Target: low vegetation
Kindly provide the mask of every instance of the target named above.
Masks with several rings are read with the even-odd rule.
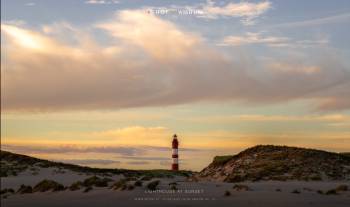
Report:
[[[15,162],[12,163],[4,160],[1,160],[0,177],[16,176],[20,173],[26,170],[29,167],[25,164],[23,164]]]
[[[178,186],[177,182],[171,182],[170,184],[169,182],[170,189],[173,190],[177,190],[177,184]]]
[[[65,190],[65,187],[63,185],[56,182],[52,180],[46,180],[46,179],[40,182],[36,185],[34,186],[33,191],[34,192],[38,192],[55,191],[61,191]]]
[[[325,192],[327,193],[324,194],[329,195],[336,195],[337,193],[337,191],[335,189],[331,189]]]
[[[154,180],[156,181],[153,181],[147,184],[147,188],[150,190],[156,190],[158,185],[160,184],[160,181],[158,180]]]
[[[348,191],[348,186],[346,185],[341,185],[337,186],[335,190],[338,192],[347,191]]]
[[[31,186],[25,185],[22,184],[17,191],[17,193],[22,194],[33,193],[33,190]]]
[[[215,156],[213,160],[213,163],[211,164],[216,165],[223,165],[225,164],[233,158],[233,156],[231,155],[227,155],[225,156]]]
[[[94,187],[88,186],[90,187],[86,187],[83,192],[86,193],[94,189],[92,188]]]
[[[336,187],[337,188],[327,190],[325,191],[319,190],[315,191],[319,194],[326,195],[336,195],[346,191],[348,191],[348,186],[346,185],[340,185]]]
[[[111,187],[113,190],[122,190],[122,191],[127,189],[128,187],[128,183],[126,179],[120,179],[120,180],[114,183]]]
[[[294,190],[290,193],[298,194],[302,193],[298,190],[296,189]]]
[[[250,191],[253,190],[246,185],[239,184],[235,184],[233,187],[234,190],[239,191]]]
[[[69,190],[73,191],[80,190],[82,188],[83,184],[81,181],[78,181],[73,183],[69,186]]]
[[[90,177],[84,180],[82,183],[83,186],[88,187],[92,186],[99,187],[107,187],[109,182],[113,181],[112,179],[108,178],[102,178],[95,176],[91,176],[93,177]]]
[[[135,181],[134,185],[138,187],[141,187],[143,184],[144,183],[140,180],[136,180],[138,181]]]
[[[210,180],[230,182],[256,181],[265,180],[277,180],[281,181],[294,180],[317,181],[322,180],[350,180],[350,156],[343,154],[329,152],[318,150],[294,147],[266,145],[259,145],[245,150],[236,155],[230,156],[216,156],[211,164],[193,177],[199,180]]]
[[[0,192],[0,194],[2,198],[6,198],[10,195],[15,193],[15,191],[11,188],[5,188],[4,190],[3,188]]]
[[[350,157],[350,152],[344,152],[339,154],[344,155]]]
[[[325,193],[321,190],[320,190],[315,191],[319,194],[323,194]]]

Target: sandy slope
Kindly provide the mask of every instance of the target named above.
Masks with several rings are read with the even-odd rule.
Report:
[[[328,190],[336,187],[341,184],[346,184],[350,187],[350,183],[342,182],[298,182],[294,181],[282,182],[275,181],[253,182],[245,182],[244,184],[250,187],[253,191],[236,191],[232,188],[234,184],[230,183],[208,182],[187,182],[184,177],[161,179],[160,190],[168,190],[154,193],[150,193],[145,187],[137,187],[131,191],[116,191],[106,188],[95,188],[91,191],[83,194],[82,190],[74,191],[49,192],[28,194],[14,194],[5,199],[1,199],[1,206],[8,207],[15,206],[32,207],[51,206],[49,207],[62,206],[97,206],[101,207],[106,206],[166,206],[231,206],[235,207],[246,206],[252,207],[257,206],[279,207],[282,206],[286,207],[305,206],[325,207],[350,206],[350,191],[344,192],[337,195],[321,195],[316,192],[318,190]],[[12,188],[17,189],[20,184],[34,185],[38,182],[44,179],[51,179],[59,182],[65,185],[68,185],[78,180],[83,180],[90,176],[68,171],[64,173],[58,173],[53,169],[42,169],[36,176],[28,172],[24,172],[15,177],[6,177],[1,179],[2,189],[7,188]],[[175,181],[178,183],[177,187],[182,192],[170,193],[169,183]],[[231,192],[230,196],[225,197],[224,193],[227,189]],[[295,189],[300,190],[300,194],[290,193]],[[113,179],[118,180],[122,176],[112,176]],[[276,191],[277,188],[281,189],[281,193]],[[151,181],[145,181],[144,184],[146,184]]]
[[[56,181],[66,186],[68,186],[76,181],[81,180],[83,180],[93,175],[94,174],[79,173],[64,169],[64,170],[56,168],[57,167],[54,167],[50,168],[41,168],[37,171],[38,175],[33,175],[33,172],[28,170],[22,172],[17,176],[12,176],[1,178],[1,187],[2,189],[7,188],[11,188],[16,189],[22,184],[29,185],[33,186],[44,179],[48,179]],[[121,175],[115,175],[111,177],[110,178],[117,180],[124,176]]]

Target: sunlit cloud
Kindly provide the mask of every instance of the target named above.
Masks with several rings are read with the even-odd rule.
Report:
[[[112,38],[108,47],[98,42],[94,36],[88,34],[81,28],[65,23],[56,24],[52,26],[44,25],[40,32],[19,26],[7,24],[2,25],[5,42],[2,46],[6,54],[2,56],[3,79],[2,83],[3,106],[4,110],[31,111],[88,110],[173,105],[204,101],[208,102],[235,101],[256,104],[265,104],[304,99],[315,101],[315,105],[321,110],[345,109],[349,107],[348,98],[343,95],[350,80],[350,73],[335,56],[314,57],[312,62],[291,56],[288,62],[270,60],[268,63],[260,63],[253,66],[236,58],[231,59],[205,42],[203,36],[180,29],[176,24],[140,10],[127,10],[118,12],[111,18],[94,24],[96,27],[90,29],[101,31]],[[262,77],[247,72],[253,69],[265,73]],[[277,39],[265,39],[267,43]],[[255,58],[247,62],[256,62]]]
[[[246,2],[233,3],[229,3],[224,6],[219,6],[215,5],[214,1],[213,1],[208,0],[206,5],[203,5],[202,9],[204,14],[202,17],[208,18],[229,17],[241,17],[242,19],[242,23],[246,25],[252,25],[256,22],[254,20],[268,10],[272,8],[271,2],[267,1],[260,2],[256,3]]]
[[[58,57],[71,56],[71,58],[75,58],[80,56],[83,53],[82,48],[75,48],[67,44],[63,44],[63,43],[54,39],[44,35],[39,32],[21,28],[18,26],[7,24],[1,24],[1,28],[3,29],[7,43],[12,45],[6,48],[6,52],[11,54],[10,59],[12,58],[17,59],[24,58],[20,55],[28,54],[36,59],[42,56],[50,55]]]
[[[24,6],[35,6],[37,4],[33,2],[29,2],[24,4],[26,5]]]
[[[86,166],[84,165],[88,166],[105,165],[118,164],[121,162],[116,160],[98,159],[62,159],[60,160],[54,160],[56,161],[65,163],[76,164]]]
[[[16,44],[25,48],[34,50],[45,51],[46,48],[47,50],[47,45],[48,45],[52,44],[50,40],[49,39],[42,36],[38,35],[33,32],[26,30],[13,26],[5,24],[2,24],[1,28],[2,26],[3,31],[12,37]]]
[[[244,35],[239,36],[235,36],[233,35],[224,37],[223,40],[217,45],[224,46],[237,46],[244,45],[259,44],[268,46],[273,47],[287,47],[296,48],[294,47],[304,48],[312,46],[320,46],[325,45],[328,43],[328,39],[324,38],[323,39],[309,40],[292,40],[291,38],[287,37],[279,36],[265,35],[261,32],[257,33],[248,32]]]
[[[321,17],[313,19],[304,20],[300,21],[283,23],[270,26],[268,27],[271,28],[288,28],[307,27],[317,26],[321,25],[328,24],[342,23],[349,22],[350,18],[350,13],[341,13],[343,14],[338,14],[331,16]]]
[[[99,5],[97,4],[103,4],[101,5],[106,4],[117,4],[120,2],[116,0],[88,0],[84,2],[87,4],[95,4]]]
[[[200,47],[200,37],[190,33],[181,31],[173,24],[157,17],[144,11],[140,10],[141,11],[122,11],[116,13],[116,18],[104,23],[98,24],[97,27],[105,30],[115,37],[142,48],[157,59],[167,59],[165,60],[177,59],[186,57],[189,53],[194,52],[195,47]]]
[[[272,45],[277,44],[277,45],[289,43],[289,38],[285,37],[276,37],[274,36],[262,37],[260,33],[247,33],[246,36],[228,36],[224,38],[222,44],[225,45],[231,45],[235,46],[238,45],[251,44],[262,43]]]
[[[310,66],[302,65],[295,67],[295,65],[292,65],[284,63],[274,62],[276,63],[272,63],[267,67],[278,72],[291,73],[301,73],[307,75],[311,75],[315,73],[317,73],[321,71],[320,67],[311,65]]]
[[[234,115],[218,116],[212,115],[214,116],[208,116],[202,117],[204,116],[193,118],[185,118],[181,120],[185,120],[194,122],[223,123],[221,124],[232,122],[318,122],[341,123],[350,123],[350,116],[343,114],[338,114],[316,115],[302,115],[298,116],[284,115],[269,115],[249,114],[243,114],[239,115]]]
[[[231,2],[227,3],[221,2],[216,2],[208,0],[204,3],[200,3],[189,5],[172,5],[160,7],[149,6],[142,8],[148,12],[146,13],[155,14],[161,16],[165,15],[174,16],[192,16],[208,20],[213,20],[225,18],[235,18],[239,19],[242,24],[247,26],[250,25],[254,25],[259,17],[260,17],[270,9],[272,8],[272,4],[270,1],[254,2],[241,2],[237,3]]]
[[[146,139],[148,145],[159,146],[167,146],[169,142],[171,137],[170,138],[171,131],[168,129],[164,127],[149,127],[134,126],[125,128],[120,129],[110,130],[100,132],[96,132],[95,136],[112,138],[114,143],[123,144],[130,144],[136,144],[143,143]]]
[[[99,146],[95,147],[91,145],[82,145],[74,144],[76,145],[68,144],[58,144],[46,146],[38,144],[33,144],[29,143],[24,144],[2,144],[2,149],[12,151],[25,154],[35,154],[39,153],[50,154],[73,153],[109,153],[114,154],[125,155],[129,156],[136,155],[140,156],[144,153],[144,149],[135,147],[115,146],[109,146],[111,147],[103,146]]]

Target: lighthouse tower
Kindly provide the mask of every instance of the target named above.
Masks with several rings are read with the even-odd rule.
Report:
[[[179,170],[178,159],[178,146],[179,144],[177,139],[177,135],[175,134],[173,135],[172,146],[172,157],[173,161],[172,166],[172,170],[175,171]]]

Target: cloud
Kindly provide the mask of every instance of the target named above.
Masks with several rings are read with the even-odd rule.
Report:
[[[168,151],[169,149],[169,147],[162,147],[148,146],[144,146],[145,149],[153,150],[162,151]],[[181,147],[180,151],[189,152],[195,152],[202,151],[202,150],[197,148],[193,148]]]
[[[162,127],[153,127],[133,126],[118,129],[114,129],[92,133],[92,136],[97,137],[105,138],[109,138],[113,143],[117,144],[128,145],[132,144],[133,145],[139,145],[147,140],[147,144],[153,146],[151,145],[158,146],[166,146],[169,142],[171,136],[171,132],[168,128]],[[149,150],[157,150],[154,146]],[[146,147],[142,148],[145,149]],[[169,137],[169,139],[166,138]]]
[[[284,44],[289,42],[289,38],[285,37],[268,36],[264,37],[260,34],[262,33],[253,33],[249,32],[244,36],[228,36],[223,39],[222,44],[223,45],[232,45],[234,46],[248,44],[265,43],[263,44],[273,45],[278,44],[276,45]]]
[[[2,24],[4,42],[1,46],[3,51],[1,91],[3,110],[28,111],[87,110],[104,109],[117,109],[135,107],[164,106],[197,102],[237,101],[253,104],[265,104],[304,99],[315,101],[316,107],[322,110],[346,109],[350,107],[350,100],[344,95],[349,87],[350,77],[349,70],[345,68],[337,55],[322,54],[315,53],[312,57],[302,58],[288,56],[288,60],[271,60],[257,63],[257,59],[241,60],[239,52],[234,52],[231,58],[208,45],[200,34],[185,31],[173,23],[139,10],[119,11],[110,19],[96,23],[96,28],[84,29],[65,24],[56,24],[51,27],[42,27],[45,31],[36,31],[16,25]],[[91,31],[101,32],[109,38],[108,44],[98,42]],[[281,39],[263,38],[262,42],[277,42]]]
[[[347,81],[342,84],[339,84],[338,86],[330,88],[324,91],[323,92],[321,96],[320,94],[320,98],[318,106],[317,106],[319,110],[324,110],[328,111],[335,110],[345,110],[349,109],[350,103],[350,99],[348,95],[348,94],[350,87],[350,81]]]
[[[227,5],[223,6],[216,6],[214,2],[212,1],[207,1],[207,4],[202,6],[203,14],[201,17],[206,18],[213,18],[215,19],[219,17],[241,17],[242,19],[242,23],[246,25],[251,25],[255,23],[254,20],[268,10],[272,8],[271,3],[272,2],[266,1],[265,1],[257,3],[246,2],[232,3],[228,3]]]
[[[168,161],[160,161],[159,165],[160,164],[162,166],[171,166],[172,162]]]
[[[140,47],[157,59],[164,60],[169,60],[183,58],[196,48],[194,47],[199,47],[200,37],[194,34],[188,32],[184,32],[178,29],[174,24],[155,17],[154,15],[148,14],[143,11],[129,11],[127,10],[116,13],[116,18],[104,23],[98,24],[97,27],[106,30],[113,36],[127,42]]]
[[[208,131],[204,133],[193,133],[190,135],[191,139],[185,140],[188,144],[192,144],[192,142],[197,142],[196,147],[203,148],[210,147],[210,149],[204,153],[213,153],[215,156],[215,150],[229,149],[233,150],[238,148],[242,149],[259,144],[268,144],[283,145],[307,147],[322,149],[335,149],[338,151],[343,151],[350,147],[349,133],[340,131],[340,132],[335,131],[321,132],[317,129],[300,133],[289,128],[287,128],[288,130],[283,129],[282,131],[278,132],[278,131],[269,133],[264,129],[260,131],[257,129],[252,132],[240,133],[235,131],[225,130]]]
[[[300,21],[294,22],[290,22],[269,26],[269,28],[289,28],[302,27],[306,27],[317,26],[327,24],[340,23],[342,22],[347,23],[350,19],[350,13],[345,13],[336,15],[333,16],[323,17],[307,20]]]
[[[132,147],[120,145],[116,146],[98,146],[77,144],[59,144],[43,145],[39,143],[34,144],[30,142],[26,144],[14,143],[6,143],[1,145],[2,149],[19,153],[28,154],[54,154],[77,153],[95,153],[112,154],[116,154],[120,155],[119,158],[142,160],[160,160],[160,157],[153,157],[135,158],[135,156],[144,156],[148,152],[167,152],[171,150],[170,146],[168,147],[155,146],[143,145],[141,144],[146,142],[145,139],[141,142],[134,142]],[[181,147],[181,152],[198,152],[202,150],[194,148]],[[171,140],[165,138],[168,146]]]
[[[230,18],[239,18],[243,25],[253,25],[256,23],[256,19],[273,7],[270,1],[264,1],[256,3],[251,2],[227,3],[216,3],[213,1],[209,0],[205,3],[201,3],[192,5],[181,6],[177,5],[172,5],[168,7],[145,7],[144,9],[149,13],[160,15],[173,15],[177,16],[182,15],[191,15],[200,18],[207,19]]]
[[[131,162],[127,162],[127,164],[132,165],[146,165],[150,164],[150,162],[144,161],[129,161]]]
[[[293,116],[287,115],[272,115],[250,114],[242,114],[240,115],[213,116],[196,117],[180,119],[181,121],[185,121],[203,123],[218,123],[223,124],[227,123],[248,122],[261,122],[259,123],[266,122],[306,122],[322,122],[332,124],[339,124],[350,123],[350,116],[342,114],[338,114],[316,115]]]
[[[100,159],[63,159],[59,160],[54,160],[58,162],[59,162],[75,164],[80,165],[104,165],[119,164],[122,162],[113,160]]]
[[[279,72],[290,73],[300,73],[306,75],[311,75],[317,73],[321,71],[320,67],[313,65],[301,65],[296,67],[295,65],[287,64],[285,63],[275,62],[268,65],[269,69],[274,70]]]
[[[119,1],[115,0],[89,0],[84,2],[87,4],[119,4]]]
[[[102,136],[115,137],[122,137],[129,138],[142,135],[146,136],[150,136],[155,137],[161,135],[159,136],[163,136],[165,134],[163,133],[168,133],[168,129],[164,127],[150,127],[134,126],[130,126],[132,127],[128,127],[119,129],[103,131],[102,132],[98,132],[98,134]]]
[[[61,50],[68,49],[68,48],[61,47],[58,43],[54,41],[49,38],[39,34],[38,33],[23,29],[20,28],[12,25],[6,24],[2,24],[1,26],[3,30],[8,36],[12,38],[10,43],[12,43],[17,46],[19,46],[25,49],[31,50],[33,52],[44,52],[42,53],[54,52],[54,50],[52,49],[60,48]]]
[[[24,4],[26,5],[24,6],[33,6],[37,5],[33,2],[29,2]]]
[[[28,154],[53,154],[76,153],[105,153],[118,154],[126,156],[142,155],[142,154],[146,151],[141,148],[133,147],[120,147],[116,146],[110,147],[96,147],[88,146],[66,145],[47,146],[35,145],[20,145],[6,144],[2,144],[2,149],[19,153]]]
[[[267,36],[262,34],[264,33],[256,33],[248,32],[244,35],[240,36],[232,36],[234,35],[224,37],[223,40],[217,45],[226,46],[236,46],[254,44],[261,44],[266,45],[272,47],[307,47],[319,45],[324,45],[328,43],[328,39],[310,40],[293,40],[287,37],[275,36]]]
[[[138,160],[153,161],[169,161],[170,159],[171,158],[165,157],[145,157],[141,156],[143,157],[139,157],[123,156],[119,156],[121,157],[116,157],[119,158],[129,160]],[[169,151],[169,147],[168,150],[166,151]]]

